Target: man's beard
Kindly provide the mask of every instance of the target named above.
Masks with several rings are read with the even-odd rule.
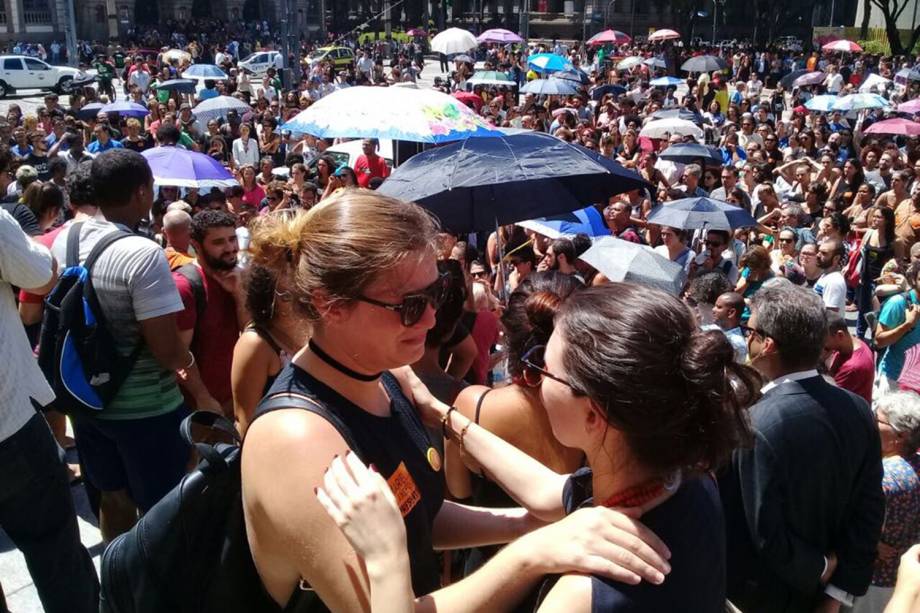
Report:
[[[218,271],[231,271],[237,266],[237,260],[235,256],[232,263],[229,262],[221,258],[216,258],[203,251],[202,255],[208,267],[213,270]]]

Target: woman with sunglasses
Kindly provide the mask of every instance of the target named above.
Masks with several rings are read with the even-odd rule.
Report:
[[[548,346],[534,349],[525,364],[542,378],[540,392],[554,436],[563,444],[585,452],[588,465],[572,474],[561,474],[527,458],[518,450],[454,410],[430,398],[418,385],[412,391],[427,411],[442,417],[448,437],[526,505],[541,508],[546,515],[580,513],[590,507],[630,508],[664,534],[671,552],[671,573],[663,584],[628,585],[593,574],[548,575],[537,592],[539,612],[693,611],[697,613],[717,613],[725,610],[725,530],[719,493],[711,473],[728,461],[733,450],[752,436],[744,410],[758,392],[759,380],[748,367],[735,363],[731,345],[720,331],[701,331],[687,307],[665,292],[634,285],[616,283],[575,293],[560,309]],[[347,534],[356,530],[360,548],[379,561],[386,542],[400,537],[395,504],[379,505],[373,513],[357,519],[351,503],[360,493],[338,459],[327,475],[321,499]],[[372,582],[372,598],[377,588],[393,595],[389,610],[412,610],[399,606],[412,596],[398,595],[396,577],[408,575],[406,564],[393,560],[386,579]],[[365,470],[350,457],[351,473],[366,483]],[[379,481],[365,491],[383,491]]]
[[[557,272],[538,272],[531,275],[512,293],[501,319],[505,333],[504,344],[507,351],[507,368],[511,378],[510,385],[496,389],[479,386],[467,387],[458,397],[455,405],[462,414],[540,462],[560,473],[571,473],[583,464],[583,453],[565,448],[553,437],[539,393],[540,373],[528,369],[523,360],[533,348],[547,344],[553,328],[553,318],[560,305],[584,285],[573,276]],[[460,500],[470,499],[472,505],[495,508],[512,506],[516,504],[510,496],[480,470],[474,460],[463,457],[457,444],[447,443],[446,448],[445,477],[450,494]],[[470,573],[495,554],[498,547],[483,547],[472,550],[466,564],[466,572]]]
[[[274,606],[294,610],[317,598],[333,611],[359,611],[368,608],[368,581],[387,577],[389,569],[365,565],[310,491],[323,484],[324,469],[334,459],[353,451],[387,480],[398,503],[406,536],[405,545],[396,552],[409,571],[407,584],[422,599],[417,606],[445,611],[504,610],[515,606],[542,574],[571,571],[598,572],[620,579],[641,577],[659,580],[667,566],[657,551],[666,551],[648,530],[604,508],[533,532],[507,546],[480,571],[447,589],[439,590],[440,574],[434,548],[453,548],[510,542],[537,525],[534,517],[520,510],[477,510],[444,500],[440,458],[407,395],[412,370],[402,370],[404,388],[390,370],[419,360],[445,286],[437,270],[435,249],[436,224],[425,210],[363,189],[346,191],[254,239],[266,246],[253,260],[290,280],[291,301],[297,315],[312,325],[312,337],[277,378],[268,395],[291,393],[314,400],[311,411],[293,407],[283,396],[255,410],[243,447],[241,475],[247,534],[258,578]],[[628,556],[620,545],[632,542],[640,556]],[[628,564],[613,565],[609,560],[622,555]],[[655,548],[636,542],[636,534]]]

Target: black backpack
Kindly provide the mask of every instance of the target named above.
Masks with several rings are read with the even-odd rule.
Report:
[[[181,435],[198,450],[201,460],[196,468],[139,520],[132,530],[116,538],[106,548],[101,561],[101,613],[258,613],[283,611],[264,589],[253,562],[246,534],[241,495],[240,438],[231,422],[218,414],[199,411],[186,418],[181,425]],[[265,397],[255,415],[282,408],[298,408],[319,414],[332,423],[353,450],[357,448],[340,420],[311,397],[295,393],[284,392]],[[310,612],[327,610],[313,591],[298,589],[285,611]],[[227,436],[229,442],[202,442],[192,433],[195,428]]]
[[[133,235],[128,231],[116,230],[102,237],[94,246],[84,264],[79,263],[79,244],[82,222],[72,224],[67,237],[66,266],[54,288],[46,297],[39,342],[38,363],[56,396],[55,408],[69,414],[82,413],[93,414],[102,410],[114,397],[130,373],[143,346],[141,340],[129,356],[123,356],[116,349],[114,337],[107,327],[105,317],[93,287],[92,270],[99,257],[106,249],[117,241]]]

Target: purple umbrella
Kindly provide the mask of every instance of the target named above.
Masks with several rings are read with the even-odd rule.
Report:
[[[506,29],[497,28],[487,30],[478,36],[477,40],[480,44],[487,43],[499,43],[503,44],[512,43],[520,43],[524,41],[520,36]]]
[[[115,113],[126,116],[133,117],[144,117],[149,114],[149,110],[143,105],[125,100],[121,100],[104,105],[99,111],[107,113]]]
[[[239,184],[233,176],[220,162],[207,155],[172,146],[165,146],[146,150],[141,153],[147,160],[151,168],[156,184],[192,188],[229,187]]]
[[[806,73],[800,76],[793,81],[793,87],[802,87],[822,84],[826,77],[825,73],[819,71]]]

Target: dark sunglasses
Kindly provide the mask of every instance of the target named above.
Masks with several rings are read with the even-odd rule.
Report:
[[[358,297],[359,301],[400,313],[403,326],[410,327],[419,322],[424,315],[426,309],[429,305],[436,309],[442,305],[446,297],[450,281],[449,273],[442,273],[435,282],[417,293],[405,295],[400,304],[391,304],[362,296]]]
[[[524,367],[522,373],[524,383],[530,387],[537,387],[541,384],[544,377],[552,379],[569,387],[576,391],[574,387],[566,380],[551,373],[545,369],[545,363],[544,358],[546,345],[537,345],[529,350],[522,356],[521,360]]]

